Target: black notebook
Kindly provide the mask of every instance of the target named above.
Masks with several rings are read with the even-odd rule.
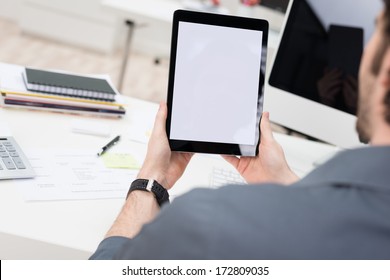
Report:
[[[94,78],[48,71],[26,68],[23,76],[28,90],[47,93],[51,94],[82,98],[114,102],[116,93],[109,83],[104,79]]]

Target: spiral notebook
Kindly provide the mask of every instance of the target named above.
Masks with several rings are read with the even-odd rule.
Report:
[[[103,79],[89,77],[56,72],[25,68],[23,76],[27,89],[31,91],[49,93],[49,94],[67,96],[113,102],[115,101],[116,92],[108,82],[107,80]]]

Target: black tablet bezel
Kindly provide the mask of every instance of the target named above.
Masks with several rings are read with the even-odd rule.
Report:
[[[172,151],[231,155],[248,156],[254,156],[258,154],[258,147],[260,140],[260,130],[255,145],[251,147],[250,151],[242,151],[238,144],[226,143],[205,142],[184,140],[174,140],[170,139],[171,123],[175,73],[178,37],[178,32],[179,22],[187,22],[211,25],[262,31],[263,32],[261,50],[267,51],[268,33],[269,26],[267,21],[259,19],[238,17],[225,15],[197,12],[182,10],[178,10],[174,12],[173,20],[171,46],[170,64],[167,101],[168,109],[166,128],[170,147]],[[258,101],[260,101],[263,95],[265,83],[265,77],[260,75],[259,82]],[[261,66],[265,73],[266,59],[266,52],[261,59]],[[258,102],[258,114],[262,112],[262,102]]]

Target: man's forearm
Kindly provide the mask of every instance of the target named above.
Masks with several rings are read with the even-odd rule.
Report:
[[[120,213],[112,226],[108,232],[107,231],[106,237],[117,236],[121,236],[125,237],[132,238],[137,235],[140,231],[144,224],[148,223],[153,220],[156,216],[160,209],[159,205],[158,205],[153,193],[148,192],[144,191],[134,191],[131,192],[124,205]]]

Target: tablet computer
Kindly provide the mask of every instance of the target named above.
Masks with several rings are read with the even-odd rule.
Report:
[[[264,20],[190,11],[179,10],[174,13],[173,23],[167,105],[168,105],[167,128],[167,134],[172,151],[251,156],[257,155],[260,136],[259,124],[262,115],[268,32],[268,23]]]

